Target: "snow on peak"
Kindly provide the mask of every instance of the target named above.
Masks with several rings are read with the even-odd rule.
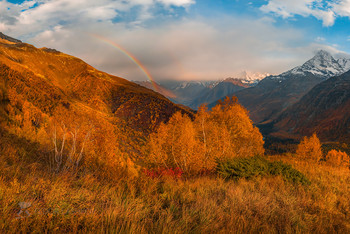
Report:
[[[320,50],[313,58],[309,60],[300,67],[298,67],[294,69],[292,69],[292,72],[301,73],[299,72],[304,73],[304,74],[308,72],[313,74],[316,75],[324,76],[328,78],[329,77],[340,74],[344,72],[344,68],[335,60],[331,54],[323,50]]]
[[[314,75],[319,76],[326,78],[330,78],[330,77],[342,74],[350,69],[350,59],[342,58],[336,60],[330,53],[324,50],[321,50],[317,52],[315,56],[306,62],[302,65],[294,68],[278,76],[274,76],[270,78],[277,79],[283,79],[292,75],[300,75],[305,76],[310,73]]]
[[[257,83],[261,80],[268,76],[272,75],[268,73],[263,73],[246,71],[242,71],[239,75],[238,73],[238,78],[242,80],[243,83],[248,83],[250,84]]]
[[[332,60],[333,58],[333,56],[327,51],[323,50],[319,50],[312,59],[319,58],[317,59],[321,59]]]
[[[339,64],[343,67],[345,72],[350,70],[350,59],[348,58],[340,58],[337,60]]]

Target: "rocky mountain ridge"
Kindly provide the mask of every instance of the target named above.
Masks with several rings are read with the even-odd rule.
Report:
[[[254,87],[242,90],[231,95],[237,95],[239,102],[249,110],[252,120],[257,123],[262,123],[271,121],[278,117],[284,110],[298,101],[309,91],[316,85],[326,80],[335,75],[339,75],[345,72],[348,66],[345,58],[342,60],[337,60],[328,52],[321,50],[312,58],[303,64],[279,75],[266,77],[262,80]],[[337,61],[342,61],[342,65],[341,63]]]

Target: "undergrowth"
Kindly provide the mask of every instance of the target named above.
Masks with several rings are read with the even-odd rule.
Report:
[[[22,172],[24,165],[13,165],[11,170],[17,171],[11,177],[7,176],[9,164],[0,170],[0,233],[74,233],[78,232],[111,233],[211,233],[221,232],[226,233],[234,232],[264,233],[333,233],[338,232],[347,234],[350,230],[350,176],[349,169],[342,167],[332,167],[327,165],[294,160],[289,157],[282,157],[283,162],[272,163],[260,158],[255,158],[249,160],[240,160],[241,164],[251,168],[258,167],[252,175],[245,174],[247,178],[255,177],[255,179],[226,180],[212,175],[193,178],[172,178],[168,176],[159,178],[152,178],[142,173],[138,179],[123,178],[116,182],[100,181],[98,177],[88,173],[79,177],[61,174],[51,175],[44,172],[39,169],[30,173]],[[290,171],[294,172],[288,164],[292,165],[309,178],[312,183],[308,186],[286,182],[290,176],[295,178]],[[23,208],[23,202],[29,203],[31,207]],[[258,176],[264,173],[269,176]],[[276,174],[283,176],[270,176]]]
[[[281,161],[271,162],[264,158],[259,156],[254,157],[246,158],[234,158],[227,160],[218,161],[216,170],[219,175],[226,179],[232,179],[237,180],[242,178],[249,179],[259,176],[274,176],[281,175],[286,181],[294,183],[298,183],[304,185],[309,185],[310,183],[309,179],[299,171],[295,169],[290,165],[282,162]]]

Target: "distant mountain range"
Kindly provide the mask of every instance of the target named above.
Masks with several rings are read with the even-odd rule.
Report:
[[[155,82],[145,81],[134,81],[134,82],[143,86],[151,89],[162,94],[174,102],[180,104],[185,105],[191,107],[192,101],[203,93],[208,91],[214,86],[216,82],[212,82],[210,81],[206,82],[194,81],[177,81],[168,80],[164,81]]]
[[[317,85],[313,88],[296,103],[285,110],[273,123],[273,134],[277,136],[290,137],[297,135],[301,136],[306,135],[310,135],[315,131],[322,139],[329,140],[350,140],[350,71],[349,71],[339,76],[333,77]]]
[[[303,64],[279,75],[273,76],[269,76],[262,80],[254,87],[242,90],[232,94],[237,96],[240,103],[244,105],[250,112],[251,117],[254,122],[259,123],[268,122],[275,119],[286,109],[298,101],[309,91],[316,85],[329,78],[344,73],[349,67],[349,60],[345,58],[335,60],[331,54],[321,49],[314,57]]]
[[[245,71],[238,76],[241,78],[227,78],[222,80],[210,81],[180,81],[170,80],[155,82],[153,84],[149,81],[134,81],[134,82],[143,86],[149,88],[162,94],[170,99],[176,103],[182,104],[191,107],[189,108],[197,109],[200,105],[205,103],[208,104],[215,102],[220,99],[231,95],[237,91],[254,86],[262,79],[270,74],[264,73],[253,73]]]
[[[228,78],[224,80],[217,83],[211,88],[207,90],[201,94],[196,98],[191,101],[190,107],[197,109],[200,105],[204,103],[209,104],[214,102],[227,96],[230,96],[237,91],[250,87],[254,84],[244,83],[243,80],[239,79],[232,78]]]
[[[287,108],[296,102],[312,88],[319,83],[329,78],[343,73],[350,69],[350,59],[346,58],[341,58],[335,59],[331,54],[323,50],[319,50],[315,56],[303,64],[279,75],[270,75],[266,73],[253,73],[244,71],[240,74],[240,78],[228,78],[223,80],[213,81],[160,81],[157,85],[157,89],[148,82],[138,82],[139,84],[157,91],[176,103],[178,103],[197,109],[201,104],[206,103],[210,107],[215,106],[216,102],[226,96],[230,96],[234,95],[239,98],[239,102],[245,106],[250,112],[251,117],[254,122],[259,123],[268,122],[276,118]]]
[[[350,136],[350,103],[349,99],[350,91],[350,74],[348,71],[350,68],[350,59],[345,57],[335,58],[327,51],[319,50],[315,56],[301,65],[278,75],[270,75],[258,81],[250,82],[253,80],[229,78],[220,81],[204,82],[178,82],[174,81],[160,82],[160,87],[166,87],[167,92],[175,93],[176,98],[171,98],[165,93],[162,94],[176,102],[184,104],[194,109],[203,103],[207,103],[210,108],[216,105],[217,101],[227,96],[237,96],[240,103],[250,111],[250,115],[253,121],[261,126],[268,126],[273,135],[281,137],[296,137],[304,135],[309,135],[316,131],[324,139],[335,139],[347,136]]]

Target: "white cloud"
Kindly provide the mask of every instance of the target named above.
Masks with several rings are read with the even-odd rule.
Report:
[[[284,18],[290,18],[296,15],[300,15],[305,17],[312,16],[322,21],[324,26],[328,27],[333,25],[335,21],[336,17],[342,16],[343,17],[350,17],[350,0],[335,0],[331,1],[317,0],[269,0],[267,4],[262,6],[261,10],[266,13],[270,12],[275,14]]]
[[[131,0],[125,1],[103,0],[33,0],[25,1],[22,5],[9,3],[9,2],[0,0],[0,24],[4,30],[12,33],[16,36],[20,36],[28,34],[35,34],[40,32],[47,28],[54,27],[59,24],[68,24],[80,22],[92,22],[113,20],[118,14],[118,12],[123,12],[128,13],[132,7],[138,7],[139,9],[135,17],[135,22],[130,23],[142,23],[145,19],[153,18],[150,9],[158,4],[160,4],[168,8],[171,6],[184,7],[186,8],[195,3],[193,0]],[[34,4],[38,4],[39,5],[33,8]]]
[[[336,15],[332,10],[314,10],[312,13],[316,18],[323,21],[323,26],[328,27],[333,25],[335,21]]]
[[[336,11],[339,16],[344,16],[349,17],[350,15],[350,0],[342,0],[344,1],[340,1],[332,4],[332,5],[333,6],[335,13]]]
[[[262,11],[267,12],[272,12],[284,18],[292,17],[295,14],[299,14],[305,16],[310,15],[311,11],[310,7],[309,6],[314,0],[270,0],[267,5],[263,5],[261,8]]]
[[[266,18],[256,20],[230,17],[218,19],[216,22],[203,19],[184,20],[160,24],[152,28],[135,27],[130,29],[126,24],[114,24],[110,22],[98,22],[84,26],[80,24],[54,28],[46,31],[33,38],[32,42],[37,45],[52,47],[79,57],[102,70],[132,80],[143,80],[147,78],[133,62],[119,50],[108,44],[91,36],[90,32],[103,36],[117,43],[137,57],[156,79],[176,79],[199,80],[224,78],[236,75],[243,70],[258,72],[280,73],[300,64],[313,55],[314,51],[325,46],[321,44],[309,44],[305,43],[298,46],[292,45],[304,40],[304,36],[300,31],[293,29],[283,29],[274,27],[272,19]],[[336,50],[331,47],[326,48]],[[226,25],[230,25],[229,29]]]
[[[318,37],[314,40],[317,42],[324,42],[327,40],[323,37]]]
[[[193,0],[157,0],[157,1],[166,5],[182,6],[187,6],[195,3],[195,1]]]
[[[119,50],[90,35],[97,34],[107,38],[119,44],[139,59],[156,79],[213,79],[230,77],[244,70],[259,72],[279,73],[301,63],[311,56],[316,48],[325,48],[320,42],[311,45],[306,42],[302,31],[291,28],[286,29],[275,27],[273,17],[265,17],[260,19],[227,17],[223,16],[217,20],[201,18],[174,20],[158,20],[158,24],[153,26],[142,24],[145,20],[155,17],[152,13],[152,8],[162,4],[165,8],[166,13],[170,12],[172,6],[185,8],[196,2],[192,0],[131,0],[125,1],[103,0],[38,0],[28,1],[21,5],[0,1],[0,30],[40,47],[50,47],[81,58],[90,64],[104,71],[133,80],[142,80],[146,77],[135,64]],[[133,21],[127,22],[118,22],[113,20],[121,14],[130,16],[131,12],[135,15]],[[276,5],[276,11],[284,12],[286,18],[293,16],[287,9]],[[300,4],[293,9],[299,12],[304,11],[304,5],[298,0]],[[294,1],[286,0],[291,7]],[[39,6],[31,8],[38,1]],[[274,0],[275,4],[283,2]]]

